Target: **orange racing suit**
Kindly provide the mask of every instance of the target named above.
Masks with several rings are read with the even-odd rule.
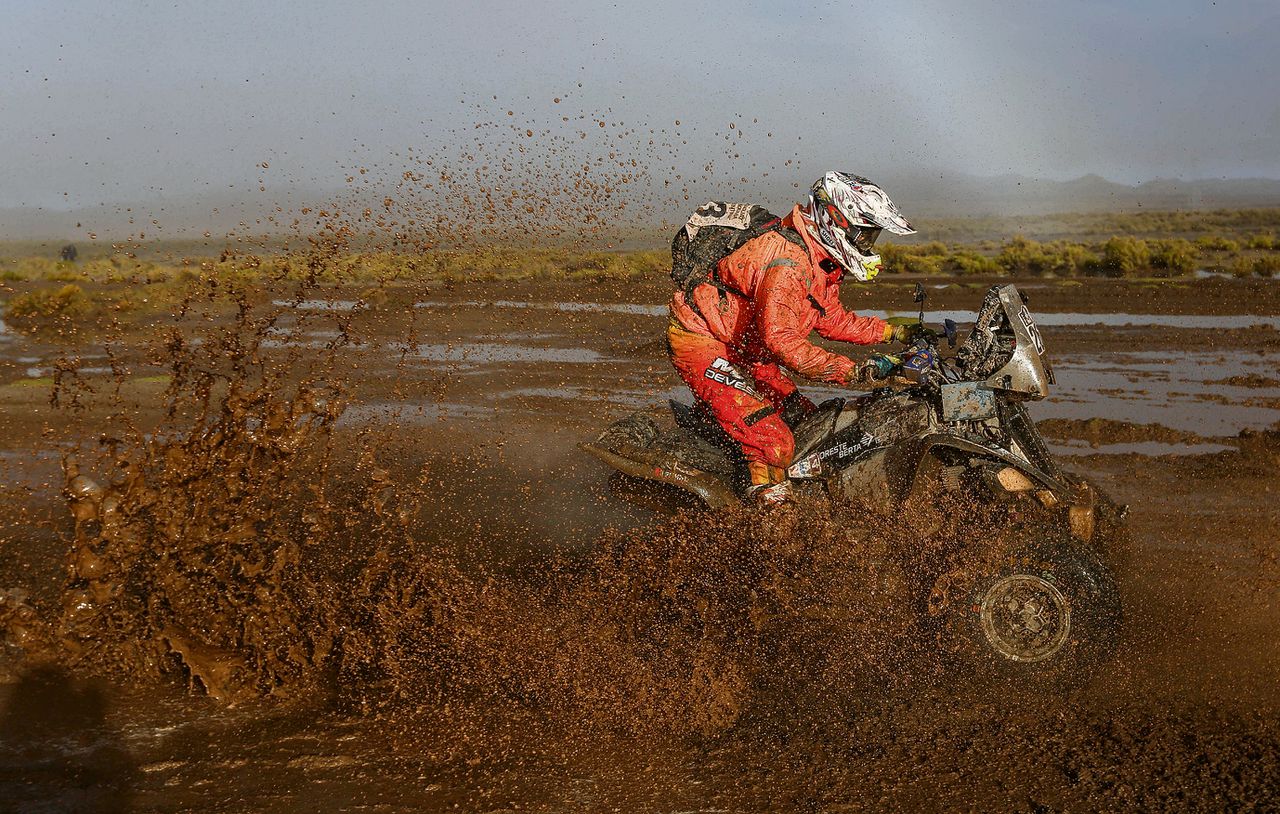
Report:
[[[852,359],[821,349],[808,340],[812,330],[829,339],[865,345],[888,341],[891,328],[876,317],[861,317],[843,308],[838,295],[843,271],[809,233],[798,205],[781,222],[803,236],[803,248],[772,230],[751,240],[718,262],[716,276],[724,291],[709,282],[694,288],[690,304],[682,291],[675,292],[670,304],[669,357],[700,405],[741,445],[753,485],[781,482],[794,454],[794,438],[780,414],[784,400],[797,397],[797,388],[782,368],[808,378],[839,384],[847,384],[856,365]]]

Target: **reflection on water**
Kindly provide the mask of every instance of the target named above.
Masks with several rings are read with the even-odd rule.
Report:
[[[1035,418],[1087,419],[1096,417],[1142,424],[1155,423],[1205,436],[1233,436],[1243,428],[1262,429],[1280,422],[1280,386],[1250,387],[1221,383],[1231,377],[1255,376],[1262,382],[1280,366],[1280,354],[1229,355],[1213,352],[1156,352],[1063,356],[1054,361],[1057,380],[1048,399],[1028,405]],[[538,409],[529,399],[592,403],[635,409],[664,405],[669,398],[689,402],[691,393],[672,375],[635,360],[613,359],[587,347],[554,348],[481,342],[448,344],[430,343],[414,347],[418,359],[461,366],[472,375],[484,377],[512,363],[558,362],[575,364],[575,381],[552,384],[498,382],[486,395],[490,404],[482,415],[493,416],[493,410]],[[801,381],[802,390],[815,402],[858,395],[856,391]],[[464,416],[465,404],[433,407],[431,418]]]
[[[346,408],[336,423],[338,427],[367,425],[368,424],[385,425],[389,423],[404,424],[419,424],[449,419],[478,420],[492,420],[498,415],[496,407],[447,402],[413,403],[380,401],[353,405]]]
[[[273,307],[292,308],[301,310],[341,312],[353,311],[361,304],[356,301],[350,300],[307,299],[298,301],[290,300],[272,300]]]
[[[1224,354],[1220,352],[1167,351],[1062,356],[1053,360],[1057,383],[1048,399],[1031,407],[1036,418],[1084,418],[1097,417],[1141,423],[1154,423],[1207,436],[1233,435],[1243,428],[1263,429],[1280,421],[1280,410],[1265,403],[1280,397],[1280,387],[1244,387],[1220,383],[1229,377],[1255,375],[1263,377],[1273,374],[1280,364],[1280,354]]]
[[[571,401],[591,401],[640,408],[665,403],[672,399],[688,402],[692,397],[687,387],[681,385],[673,387],[631,388],[579,386],[545,387],[522,387],[496,393],[495,398],[500,401],[509,399],[518,401],[523,399],[536,398]]]
[[[507,363],[589,363],[605,361],[608,357],[594,350],[580,347],[539,347],[501,343],[479,342],[475,343],[424,343],[414,346],[412,351],[415,356],[428,361],[482,364]]]
[[[269,327],[264,333],[267,338],[261,340],[260,347],[267,349],[300,348],[323,349],[333,346],[340,338],[352,345],[363,344],[358,337],[347,337],[335,330],[311,330],[301,331],[296,328]]]
[[[1033,317],[1037,325],[1053,327],[1088,326],[1123,327],[1158,327],[1184,329],[1228,329],[1260,327],[1280,328],[1280,317],[1264,315],[1208,315],[1052,312],[1034,312]],[[962,325],[972,322],[975,315],[973,311],[949,310],[930,310],[925,313],[926,322],[934,323],[950,319]],[[867,310],[858,313],[884,318],[891,316],[912,316],[913,312],[901,311],[883,311]]]
[[[1160,327],[1186,329],[1225,329],[1261,326],[1280,329],[1280,317],[1265,315],[1219,315],[1040,312],[1033,315],[1037,323],[1043,326],[1073,326],[1096,325],[1111,327]],[[455,308],[462,307],[551,310],[570,312],[614,313],[641,316],[663,317],[668,314],[668,306],[628,303],[567,302],[543,302],[495,300],[454,302],[438,301],[421,301],[414,304],[418,308]],[[950,318],[963,325],[972,321],[976,313],[962,310],[931,310],[926,312],[926,322],[937,322]],[[911,312],[868,310],[858,313],[880,317],[911,315]]]
[[[562,302],[540,302],[496,300],[494,301],[466,301],[462,302],[422,301],[415,303],[415,308],[448,308],[467,307],[551,310],[569,312],[614,313],[641,316],[665,316],[669,313],[666,305],[652,305],[628,303]]]
[[[1051,442],[1047,444],[1054,454],[1064,456],[1075,456],[1101,454],[1112,455],[1134,454],[1143,456],[1188,455],[1214,454],[1235,449],[1229,445],[1213,443],[1175,443],[1151,441],[1105,444],[1091,446],[1087,441],[1073,440],[1064,442]]]
[[[7,487],[38,489],[57,482],[61,474],[60,464],[64,453],[62,450],[29,450],[0,450],[0,485]]]
[[[79,375],[105,375],[110,374],[114,371],[110,367],[92,366],[75,368],[75,373]],[[41,378],[53,375],[56,369],[49,367],[37,367],[33,366],[25,369],[25,376],[29,378]]]

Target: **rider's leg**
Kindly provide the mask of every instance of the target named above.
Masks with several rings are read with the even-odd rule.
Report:
[[[783,482],[794,451],[794,439],[789,428],[782,420],[777,406],[764,394],[760,392],[744,367],[734,361],[736,355],[725,345],[714,338],[692,333],[673,325],[668,334],[671,361],[681,377],[724,430],[741,445],[752,485],[765,485]]]
[[[797,386],[777,364],[769,363],[757,363],[750,366],[752,376],[759,390],[777,407],[784,422],[793,427],[801,420],[816,410],[816,405],[798,390]]]
[[[749,372],[759,391],[777,406],[781,406],[782,402],[794,393],[798,392],[796,385],[781,369],[777,364],[756,362],[745,365]]]

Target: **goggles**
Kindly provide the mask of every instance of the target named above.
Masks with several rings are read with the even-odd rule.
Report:
[[[825,206],[827,214],[835,227],[843,231],[846,240],[859,252],[869,254],[882,231],[882,228],[871,228],[852,225],[844,214],[837,206],[829,203]]]
[[[880,228],[859,228],[855,227],[848,230],[846,234],[849,238],[849,242],[860,252],[866,254],[870,254],[878,238],[883,230]]]

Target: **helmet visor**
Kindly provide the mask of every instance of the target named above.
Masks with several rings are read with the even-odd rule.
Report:
[[[882,231],[882,228],[855,228],[850,229],[847,233],[850,243],[860,252],[866,254],[870,254],[876,242]]]

